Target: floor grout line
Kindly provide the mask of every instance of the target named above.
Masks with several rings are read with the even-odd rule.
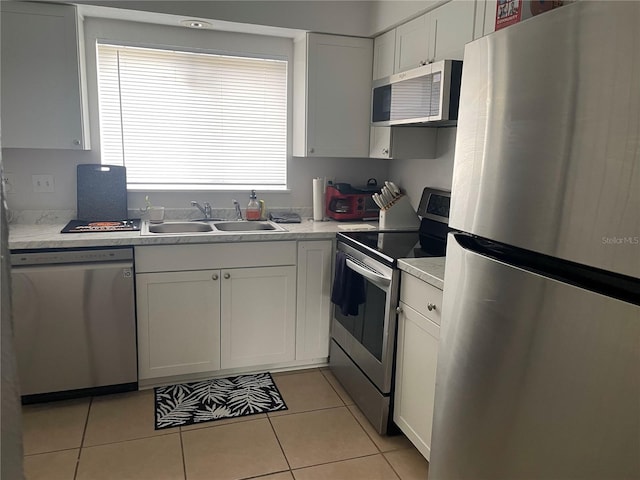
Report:
[[[310,465],[307,465],[293,469],[292,468],[292,472],[295,470],[299,470],[316,467],[326,465],[334,464],[362,458],[373,457],[378,455],[382,455],[379,451],[378,453],[359,455],[352,457],[347,458],[338,460],[333,460],[326,462],[319,463]]]
[[[182,435],[182,431],[180,428],[179,434],[181,450],[182,461],[183,465],[183,469],[184,479],[187,480],[186,462],[184,449],[184,445]]]
[[[292,469],[289,461],[283,447],[272,422],[271,423],[271,419],[268,415],[267,418],[277,442],[289,469],[290,472]]]
[[[90,397],[87,411],[87,415],[85,421],[85,423],[81,439],[80,446],[78,450],[78,456],[76,462],[73,479],[76,480],[77,478],[80,460],[81,456],[87,429],[88,427],[89,418],[93,401],[93,397]]]
[[[402,480],[402,478],[400,475],[400,474],[394,467],[385,455],[382,452],[382,456],[385,461],[390,467],[399,480]]]

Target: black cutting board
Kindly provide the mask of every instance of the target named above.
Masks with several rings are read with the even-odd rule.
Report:
[[[126,179],[126,168],[122,166],[116,166],[96,164],[79,164],[77,168],[77,216],[78,220],[95,221],[123,220],[128,218]]]

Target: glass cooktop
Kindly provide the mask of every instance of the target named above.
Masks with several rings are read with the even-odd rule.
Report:
[[[408,258],[435,257],[445,256],[446,250],[446,244],[441,239],[431,238],[426,235],[422,235],[417,231],[360,231],[356,232],[338,232],[338,239],[361,251],[367,253],[392,266],[396,265],[398,259]]]

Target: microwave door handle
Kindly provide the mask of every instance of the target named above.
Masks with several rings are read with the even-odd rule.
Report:
[[[373,271],[361,266],[349,259],[346,259],[346,263],[347,267],[356,272],[360,274],[364,277],[371,281],[371,282],[384,288],[388,288],[392,280],[384,276],[380,275]]]

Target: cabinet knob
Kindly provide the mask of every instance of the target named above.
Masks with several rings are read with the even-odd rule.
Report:
[[[389,150],[388,148],[384,148],[383,147],[382,152],[384,155],[388,155],[389,154]]]
[[[225,273],[224,275],[224,279],[228,279],[230,278],[230,274],[229,273]]]
[[[396,309],[396,313],[399,314],[403,313],[403,311],[402,307],[397,307]]]
[[[313,148],[309,148],[309,153],[314,153],[315,149]]]
[[[422,60],[420,61],[418,66],[424,66],[428,64],[428,61],[426,60]]]
[[[219,277],[218,274],[213,274],[212,276],[212,280],[218,280]]]
[[[431,311],[436,310],[436,305],[432,303],[428,303],[427,306],[428,311]]]
[[[75,139],[72,141],[73,145],[78,146],[81,144],[80,140],[76,139]]]

